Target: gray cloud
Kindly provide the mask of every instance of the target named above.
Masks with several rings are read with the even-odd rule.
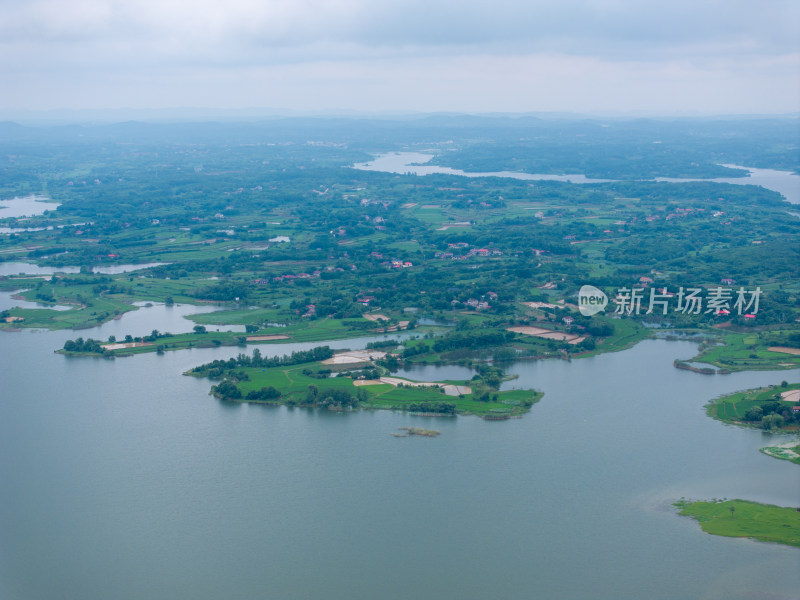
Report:
[[[0,37],[4,42],[30,40],[43,49],[105,40],[115,52],[124,41],[131,51],[166,52],[170,55],[190,54],[204,47],[224,51],[220,44],[230,44],[239,49],[292,48],[323,43],[333,46],[414,47],[482,46],[491,51],[510,47],[534,51],[620,56],[630,51],[662,56],[698,48],[720,49],[751,53],[787,53],[799,51],[800,4],[794,0],[773,0],[756,4],[752,0],[651,2],[580,0],[544,1],[397,0],[390,2],[358,0],[299,1],[207,0],[160,2],[149,0],[73,0],[67,4],[59,0],[7,0],[0,4]]]
[[[740,76],[758,67],[785,78],[787,64],[797,66],[800,53],[800,3],[795,0],[768,0],[759,4],[750,0],[677,0],[655,3],[632,0],[563,0],[559,2],[507,0],[388,0],[70,0],[0,0],[0,75],[18,84],[7,97],[25,98],[26,82],[38,77],[88,80],[87,73],[98,73],[105,81],[118,80],[125,72],[134,81],[155,81],[162,76],[206,78],[230,82],[260,66],[262,75],[288,77],[279,69],[310,65],[303,71],[328,83],[318,65],[336,63],[345,71],[369,73],[380,81],[380,73],[371,72],[371,61],[383,61],[388,72],[405,64],[436,70],[457,57],[496,56],[512,63],[514,57],[536,57],[540,65],[549,57],[571,57],[615,73],[620,65],[646,62],[658,70],[714,73],[723,78],[740,63]],[[629,67],[628,73],[640,72],[640,67]],[[368,80],[355,78],[370,89]]]

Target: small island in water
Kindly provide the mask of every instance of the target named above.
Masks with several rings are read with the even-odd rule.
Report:
[[[680,515],[692,517],[699,522],[703,531],[711,534],[729,537],[743,537],[765,542],[770,542],[800,547],[800,508],[787,508],[736,499],[736,500],[689,501],[683,500],[675,503]]]
[[[487,420],[501,420],[524,414],[543,394],[533,390],[498,390],[505,378],[501,369],[486,363],[473,363],[475,374],[470,380],[462,381],[421,382],[391,375],[400,365],[397,354],[375,349],[334,353],[330,347],[323,346],[278,357],[264,357],[257,348],[250,356],[242,354],[228,360],[217,360],[191,369],[185,374],[210,378],[219,381],[211,387],[211,393],[220,400],[320,408],[332,411],[344,411],[363,408],[400,410],[430,416],[478,415]],[[414,436],[420,433],[408,431]]]
[[[777,433],[797,433],[800,429],[800,384],[789,384],[785,381],[778,385],[770,386],[736,392],[716,399],[709,403],[706,408],[708,415],[718,420],[734,425],[761,429]],[[800,438],[777,445],[764,447],[760,451],[770,456],[800,464]]]

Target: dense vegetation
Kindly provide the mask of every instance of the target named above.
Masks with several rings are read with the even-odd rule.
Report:
[[[100,341],[89,338],[85,340],[79,336],[76,340],[67,340],[63,347],[64,351],[75,353],[88,353],[103,354],[105,351]]]
[[[793,390],[800,389],[800,384],[789,384],[785,381],[779,385],[738,392],[716,399],[706,407],[709,415],[727,423],[756,427],[766,430],[774,430],[797,431],[800,427],[800,412],[793,412],[792,408],[800,403],[794,403],[783,400],[781,394]]]
[[[254,350],[251,356],[240,353],[237,357],[226,360],[216,360],[196,367],[191,370],[190,374],[199,376],[218,377],[227,371],[240,367],[266,368],[295,365],[305,363],[322,361],[333,356],[333,351],[327,346],[321,346],[305,351],[297,351],[287,355],[272,357],[264,357],[258,349]]]
[[[259,350],[195,367],[187,373],[212,379],[211,393],[222,401],[308,407],[333,411],[389,409],[442,417],[468,413],[492,420],[522,416],[542,397],[541,391],[504,389],[505,365],[520,359],[583,357],[628,348],[659,328],[703,335],[698,358],[675,366],[720,373],[748,369],[798,368],[800,357],[800,219],[779,193],[759,187],[708,182],[658,182],[656,177],[741,177],[746,173],[730,164],[799,171],[798,119],[698,120],[543,120],[531,118],[438,117],[396,120],[311,119],[219,124],[128,124],[26,127],[0,123],[0,200],[40,193],[54,208],[34,218],[0,218],[0,263],[23,261],[77,271],[46,276],[0,274],[0,289],[45,306],[0,311],[0,327],[90,328],[136,309],[135,302],[221,303],[229,310],[195,315],[193,333],[125,336],[123,345],[80,337],[66,342],[59,353],[108,356],[209,346],[312,342],[388,333],[398,337],[367,344],[387,355],[359,364],[334,364],[328,345],[284,355]],[[739,501],[680,504],[681,514],[692,515],[707,532],[800,546],[796,511]],[[432,163],[477,172],[510,170],[531,173],[580,174],[609,181],[581,185],[494,177],[414,176],[353,169],[353,165],[390,150],[432,153]],[[778,432],[798,431],[800,415],[777,394],[800,386],[785,384],[731,395],[709,404],[709,414],[726,422]],[[457,364],[470,368],[471,379],[421,383],[397,377],[399,368],[430,364]],[[586,283],[597,287],[611,300],[604,314],[580,315],[578,292]],[[687,290],[722,303],[697,310],[680,309]],[[800,464],[800,445],[762,448],[762,452]],[[640,296],[639,310],[621,310],[622,289]],[[97,268],[150,264],[134,272],[98,273]],[[243,325],[245,333],[210,331],[221,323]],[[760,304],[736,305],[737,294],[756,294]],[[438,432],[409,428],[411,434],[432,435]]]
[[[134,301],[223,302],[232,310],[195,316],[195,334],[153,333],[124,348],[103,349],[99,342],[69,341],[63,352],[121,354],[214,345],[317,341],[413,329],[415,334],[374,367],[392,371],[403,363],[461,363],[475,368],[474,401],[491,402],[503,377],[502,364],[521,358],[585,356],[625,348],[648,336],[644,326],[699,329],[721,344],[705,343],[700,359],[725,370],[796,367],[800,311],[800,224],[779,194],[759,187],[705,182],[659,183],[654,176],[707,177],[744,175],[720,163],[798,170],[797,119],[618,121],[443,117],[427,119],[381,120],[309,119],[230,124],[128,124],[55,127],[2,126],[0,144],[1,197],[40,193],[61,204],[37,218],[0,219],[10,233],[0,235],[0,259],[79,267],[79,272],[45,278],[16,275],[0,276],[0,289],[17,291],[24,299],[70,309],[13,308],[3,312],[0,327],[89,328],[134,309]],[[321,367],[299,374],[307,381],[302,398],[268,382],[256,388],[233,374],[322,361],[322,354],[272,359],[245,356],[198,368],[198,374],[225,378],[215,387],[219,396],[247,399],[350,406],[359,400],[310,394],[307,385],[330,379]],[[583,185],[558,182],[434,175],[422,177],[352,169],[353,164],[389,150],[421,150],[435,155],[433,162],[475,171],[508,170],[582,174],[615,180]],[[678,309],[674,297],[694,288],[706,299],[723,288],[728,289],[727,311]],[[602,290],[613,300],[604,314],[586,318],[576,311],[577,291],[588,282]],[[614,298],[624,288],[642,294],[642,311],[615,311]],[[737,292],[762,292],[749,318],[733,304]],[[156,263],[139,272],[108,274],[93,269],[133,263]],[[222,322],[245,325],[246,335],[205,330]],[[673,303],[667,311],[647,305],[657,294]],[[429,408],[442,400],[422,396],[413,401]]]

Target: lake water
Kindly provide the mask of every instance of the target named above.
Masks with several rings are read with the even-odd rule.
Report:
[[[35,216],[43,214],[47,211],[56,209],[61,204],[56,202],[50,202],[47,196],[33,195],[22,197],[17,197],[0,201],[0,219],[5,218],[15,218]]]
[[[58,229],[83,226],[89,224],[86,222],[79,223],[74,223],[55,226],[39,227],[0,227],[0,234],[13,234],[29,232],[44,231],[52,231]],[[2,217],[4,213],[0,213],[0,217]]]
[[[73,308],[73,306],[67,305],[52,305],[13,298],[13,296],[22,292],[24,290],[18,290],[14,291],[0,291],[0,311],[10,309],[15,307],[24,308],[28,308],[47,309],[61,311],[69,310]]]
[[[161,303],[138,302],[138,310],[126,312],[118,319],[109,321],[97,327],[86,330],[84,336],[104,340],[113,335],[119,340],[128,335],[136,337],[150,334],[154,328],[163,333],[167,332],[175,334],[191,332],[196,324],[188,318],[192,315],[227,310],[221,306],[213,305],[200,306],[185,304],[176,304],[168,306]],[[207,332],[220,331],[245,332],[245,325],[206,325]]]
[[[454,365],[411,365],[395,372],[391,375],[409,379],[414,381],[429,382],[436,382],[448,380],[470,380],[476,372],[472,369],[464,366]]]
[[[703,534],[696,522],[677,516],[669,504],[677,498],[739,497],[791,506],[800,498],[798,466],[759,454],[758,447],[788,438],[726,426],[705,417],[703,406],[708,399],[737,389],[800,379],[800,371],[705,376],[672,368],[672,360],[692,358],[697,346],[690,342],[647,341],[628,351],[581,360],[526,362],[510,368],[520,377],[505,386],[534,386],[546,395],[524,418],[490,423],[476,418],[436,419],[382,411],[340,413],[222,403],[208,395],[209,381],[180,375],[193,365],[238,354],[239,348],[199,349],[108,360],[66,357],[52,353],[75,331],[0,333],[0,370],[3,380],[0,416],[0,597],[5,600],[142,598],[243,599],[417,598],[768,599],[797,597],[798,549]],[[155,306],[145,329],[177,330],[183,308]],[[394,438],[389,434],[411,424],[441,430],[439,438]],[[283,354],[315,344],[259,345],[263,354]],[[369,339],[329,342],[335,348],[362,348]],[[83,334],[95,337],[109,333],[108,324]]]
[[[439,174],[457,175],[469,177],[504,177],[522,180],[560,181],[580,184],[609,182],[615,180],[588,178],[584,175],[565,175],[533,174],[507,171],[495,172],[466,172],[462,170],[427,164],[435,155],[416,152],[393,152],[376,156],[371,162],[355,164],[354,168],[361,170],[420,175]],[[736,178],[695,179],[687,178],[656,178],[655,181],[677,183],[699,181],[736,184],[741,185],[758,185],[781,193],[791,203],[800,205],[800,176],[791,172],[732,165],[722,165],[728,167],[749,170],[749,176]]]
[[[45,266],[39,266],[31,263],[19,262],[0,262],[0,275],[11,276],[23,274],[32,275],[52,275],[57,273],[70,274],[80,273],[80,267],[70,266],[53,267]],[[169,263],[155,263],[126,264],[97,267],[92,267],[92,272],[98,274],[118,274],[137,271]]]
[[[354,164],[354,168],[361,170],[420,175],[439,174],[456,175],[468,177],[504,177],[525,180],[533,180],[558,181],[574,183],[601,183],[611,181],[604,179],[592,179],[580,174],[564,175],[540,174],[533,174],[507,171],[495,172],[468,172],[458,169],[424,164],[432,159],[435,155],[415,152],[394,152],[376,156],[371,162]]]
[[[656,181],[678,182],[695,181],[708,181],[741,185],[755,185],[779,192],[792,204],[800,204],[800,176],[791,172],[768,169],[761,169],[750,167],[729,164],[724,166],[749,171],[749,176],[742,178],[687,179],[665,178],[657,178]]]

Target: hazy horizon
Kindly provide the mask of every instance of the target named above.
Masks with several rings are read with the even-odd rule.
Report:
[[[363,120],[410,121],[433,118],[518,119],[537,119],[543,121],[568,121],[591,120],[626,121],[641,120],[722,120],[726,121],[772,119],[800,120],[800,112],[784,113],[713,113],[691,112],[659,113],[644,111],[571,112],[541,111],[522,112],[396,111],[380,111],[323,109],[303,111],[294,111],[290,109],[249,107],[245,108],[169,107],[157,108],[138,108],[120,107],[97,109],[0,109],[0,123],[14,123],[27,126],[40,126],[74,124],[110,124],[127,122],[164,123],[259,122],[288,119],[356,119]]]

